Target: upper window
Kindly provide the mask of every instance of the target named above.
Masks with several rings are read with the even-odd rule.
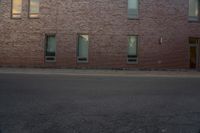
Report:
[[[199,38],[190,37],[189,40],[189,44],[196,44],[200,43],[199,39],[200,40]]]
[[[128,0],[128,18],[131,19],[138,18],[138,7],[139,3],[138,5],[138,0]]]
[[[12,18],[21,18],[22,6],[22,0],[12,0]]]
[[[29,0],[29,17],[32,18],[38,18],[39,16],[39,0]]]
[[[198,21],[199,19],[199,0],[189,0],[189,20],[192,21]]]
[[[77,60],[79,62],[88,62],[88,50],[89,40],[89,36],[87,35],[78,35],[78,45]]]
[[[129,36],[128,39],[128,63],[137,63],[138,61],[138,49],[137,51],[138,47],[138,36]]]

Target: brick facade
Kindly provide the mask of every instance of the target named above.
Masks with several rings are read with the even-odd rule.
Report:
[[[188,22],[188,0],[139,0],[139,19],[131,20],[127,19],[127,0],[40,0],[40,19],[32,19],[28,18],[28,0],[23,0],[22,17],[21,19],[11,19],[11,0],[1,0],[0,11],[0,66],[19,67],[49,67],[78,68],[82,67],[91,68],[189,68],[189,46],[188,37],[196,37],[200,38],[200,22]],[[87,33],[89,36],[89,63],[77,63],[76,57],[77,43],[77,33]],[[57,47],[56,56],[56,63],[45,63],[44,53],[45,41],[45,34],[56,34]],[[139,35],[139,49],[138,64],[128,64],[127,59],[128,35]],[[163,43],[159,44],[160,37],[163,37]]]

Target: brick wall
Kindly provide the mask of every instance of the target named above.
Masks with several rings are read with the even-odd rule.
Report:
[[[41,0],[40,7],[40,19],[28,19],[28,0],[23,0],[23,4],[22,19],[11,19],[11,0],[1,0],[0,11],[0,66],[29,67],[64,67],[73,68],[77,67],[96,68],[189,68],[189,50],[188,37],[200,37],[200,23],[188,23],[188,0],[140,0],[139,13],[139,20],[127,20],[127,0]],[[89,44],[89,62],[85,64],[77,64],[76,59],[77,33],[85,33],[89,34],[90,41]],[[52,33],[56,33],[57,46],[56,57],[56,63],[45,63],[44,56],[45,34],[51,34]],[[138,64],[127,64],[127,59],[128,35],[139,35],[139,53]],[[163,42],[160,46],[159,41],[160,36],[163,38]]]

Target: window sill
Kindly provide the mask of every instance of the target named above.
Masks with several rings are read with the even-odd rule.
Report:
[[[131,62],[127,61],[127,64],[130,65],[137,65],[138,64],[138,60],[137,62]]]
[[[138,16],[137,18],[128,18],[128,20],[140,20]]]
[[[41,17],[27,17],[30,19],[39,19]]]
[[[87,64],[89,62],[87,61],[81,61],[77,60],[77,64]]]
[[[88,60],[82,61],[77,59],[77,63],[80,64],[87,64],[88,62]]]
[[[11,17],[11,19],[16,20],[21,20],[23,18],[19,17]]]
[[[55,63],[57,61],[55,60],[45,60],[46,63]]]
[[[198,20],[188,20],[189,23],[200,23],[200,21]]]

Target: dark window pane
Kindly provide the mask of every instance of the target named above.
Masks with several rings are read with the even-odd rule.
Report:
[[[199,39],[197,38],[190,37],[189,40],[189,44],[198,44]]]

